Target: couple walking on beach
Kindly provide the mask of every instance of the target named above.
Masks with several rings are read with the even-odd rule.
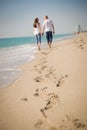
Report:
[[[48,16],[44,16],[44,19],[43,25],[42,29],[41,26],[39,22],[39,18],[37,18],[39,17],[35,18],[33,26],[34,28],[34,34],[36,39],[38,50],[40,50],[41,42],[41,36],[43,36],[45,31],[46,35],[47,42],[49,46],[50,49],[51,47],[53,36],[54,32],[55,34],[54,27],[52,20],[50,20],[49,21]]]

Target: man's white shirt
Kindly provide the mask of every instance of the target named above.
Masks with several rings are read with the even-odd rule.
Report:
[[[52,27],[53,23],[52,20],[47,19],[47,21],[46,19],[43,23],[43,27],[45,32],[52,31],[53,31],[53,25]]]

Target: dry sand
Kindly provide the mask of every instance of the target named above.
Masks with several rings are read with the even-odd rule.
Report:
[[[28,63],[21,67],[19,68],[23,70],[23,71],[22,75],[11,85],[5,88],[1,88],[0,91],[0,130],[87,130],[87,100],[86,102],[87,96],[87,33],[82,33],[72,38],[60,41],[57,41],[53,44],[51,49],[48,48],[44,49],[37,53],[36,58],[36,59]]]

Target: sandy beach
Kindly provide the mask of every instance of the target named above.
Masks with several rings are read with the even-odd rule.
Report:
[[[4,88],[0,88],[0,130],[87,130],[87,100],[86,102],[87,96],[87,33],[83,33],[77,35],[72,38],[67,39],[59,41],[55,41],[52,45],[52,47],[50,50],[48,47],[42,50],[36,54],[36,58],[30,62],[29,62],[19,68],[23,71],[20,77],[9,86]]]

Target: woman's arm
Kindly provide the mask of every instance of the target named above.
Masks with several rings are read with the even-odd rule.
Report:
[[[37,25],[40,33],[42,34],[42,31],[40,23]]]

